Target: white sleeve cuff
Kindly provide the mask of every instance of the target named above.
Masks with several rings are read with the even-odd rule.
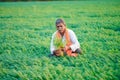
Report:
[[[70,47],[73,52],[76,50],[76,46],[72,45]]]

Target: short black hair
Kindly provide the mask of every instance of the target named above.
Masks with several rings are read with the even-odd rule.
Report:
[[[64,23],[62,24],[66,25],[64,20],[60,18],[61,19],[57,19],[56,21],[56,25],[60,23]]]

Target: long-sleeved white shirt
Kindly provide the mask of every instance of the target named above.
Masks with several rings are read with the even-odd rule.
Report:
[[[70,37],[71,43],[72,41],[72,45],[70,45],[70,47],[73,52],[77,49],[80,48],[80,45],[75,34],[72,30],[68,29],[68,33]],[[55,38],[56,33],[57,31],[53,33],[51,41],[50,48],[51,54],[53,54],[53,51],[56,50],[54,44],[54,42],[53,42]],[[65,39],[65,36],[63,34],[62,40],[63,44],[66,40]]]

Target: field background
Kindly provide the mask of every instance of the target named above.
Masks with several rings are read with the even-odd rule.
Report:
[[[4,2],[6,3],[0,2],[0,80],[17,80],[15,79],[22,80],[78,80],[120,80],[120,1],[62,1],[64,2],[56,1],[51,2]],[[66,21],[67,27],[71,29],[75,32],[80,43],[83,51],[83,55],[79,55],[77,58],[71,57],[57,57],[59,58],[53,57],[49,58],[48,56],[50,53],[50,42],[52,34],[56,29],[55,26],[55,20],[58,18],[62,18]]]

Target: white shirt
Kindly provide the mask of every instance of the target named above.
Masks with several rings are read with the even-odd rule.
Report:
[[[80,45],[75,34],[72,30],[68,29],[68,33],[70,37],[70,39],[72,43],[72,45],[70,47],[73,52],[77,49],[80,48]],[[51,54],[53,54],[53,51],[56,50],[54,44],[53,43],[55,42],[53,42],[55,38],[56,33],[57,31],[53,33],[51,41],[50,48]],[[63,42],[65,42],[65,36],[63,34],[62,41]]]

